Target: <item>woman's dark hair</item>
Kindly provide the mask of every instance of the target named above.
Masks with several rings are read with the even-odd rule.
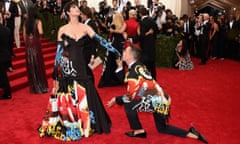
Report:
[[[70,1],[66,3],[63,9],[64,11],[64,13],[67,19],[69,19],[69,14],[68,16],[67,12],[70,12],[70,8],[73,6],[78,6],[76,2],[74,1]]]
[[[39,19],[38,10],[35,6],[32,6],[28,8],[28,18],[26,20],[26,24],[25,22],[26,26],[26,33],[28,36],[32,34],[34,34],[34,29],[36,22],[37,19]]]

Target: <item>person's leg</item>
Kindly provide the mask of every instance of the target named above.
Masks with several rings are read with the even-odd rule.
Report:
[[[156,113],[153,113],[154,118],[156,127],[157,127],[157,130],[161,133],[163,133],[177,136],[182,137],[186,137],[194,139],[198,139],[205,143],[208,143],[207,139],[193,127],[191,127],[188,131],[178,127],[171,125],[167,124],[166,119],[165,119],[160,115]]]
[[[153,118],[154,116],[155,123],[157,130],[161,133],[169,134],[182,137],[186,137],[186,136],[188,132],[189,131],[183,130],[185,129],[180,128],[170,125],[168,125],[166,121],[168,120],[165,119],[160,115],[156,113],[153,113]]]
[[[20,38],[19,33],[21,21],[21,17],[19,16],[20,17],[15,17],[15,21],[14,36],[17,49],[18,48],[20,48]]]
[[[146,138],[147,134],[144,129],[143,129],[139,119],[137,111],[132,109],[135,105],[139,103],[139,100],[133,100],[133,101],[124,105],[126,114],[130,125],[130,128],[134,130],[132,131],[126,132],[125,134],[130,137],[133,137]]]
[[[2,64],[0,66],[0,76],[1,86],[4,90],[4,95],[3,93],[2,98],[10,99],[11,97],[11,90],[9,81],[6,70],[5,66]]]
[[[132,110],[132,106],[133,107],[140,102],[137,100],[133,100],[132,102],[128,103],[127,102],[124,106],[125,110],[128,120],[129,124],[130,124],[130,128],[134,130],[141,129],[142,129],[142,126],[139,119],[138,114],[136,110]]]

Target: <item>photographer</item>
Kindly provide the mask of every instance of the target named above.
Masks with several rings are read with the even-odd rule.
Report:
[[[110,28],[106,25],[109,25],[106,23],[111,23],[112,20],[108,17],[108,16],[110,9],[110,8],[105,1],[101,1],[99,4],[99,12],[96,17],[97,22],[99,26],[100,30],[102,33],[106,33],[108,32],[108,28]]]

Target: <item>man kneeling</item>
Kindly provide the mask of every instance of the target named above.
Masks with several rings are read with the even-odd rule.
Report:
[[[164,133],[182,137],[187,137],[200,140],[205,143],[208,143],[206,138],[201,134],[192,126],[188,131],[178,127],[170,125],[166,122],[169,117],[170,107],[171,103],[171,99],[169,95],[167,95],[157,82],[153,79],[150,73],[143,64],[139,61],[141,49],[135,46],[128,44],[125,50],[123,51],[122,60],[117,61],[118,67],[116,71],[119,78],[124,79],[128,86],[126,94],[122,96],[114,97],[106,104],[110,107],[115,103],[119,105],[123,105],[131,128],[134,131],[126,132],[125,134],[130,137],[134,137],[145,138],[147,137],[147,133],[142,127],[141,123],[138,116],[138,112],[141,111],[148,112],[152,112],[157,129],[160,133]],[[126,62],[128,66],[129,72],[125,75],[124,69],[122,67],[122,61]]]

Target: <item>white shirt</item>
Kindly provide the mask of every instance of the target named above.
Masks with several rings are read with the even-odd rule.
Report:
[[[233,20],[229,22],[230,29],[232,29],[232,28],[234,21]]]
[[[89,18],[83,23],[86,24],[92,19]]]
[[[9,9],[11,1],[10,0],[7,2],[5,2],[5,10],[8,11],[9,11]]]

